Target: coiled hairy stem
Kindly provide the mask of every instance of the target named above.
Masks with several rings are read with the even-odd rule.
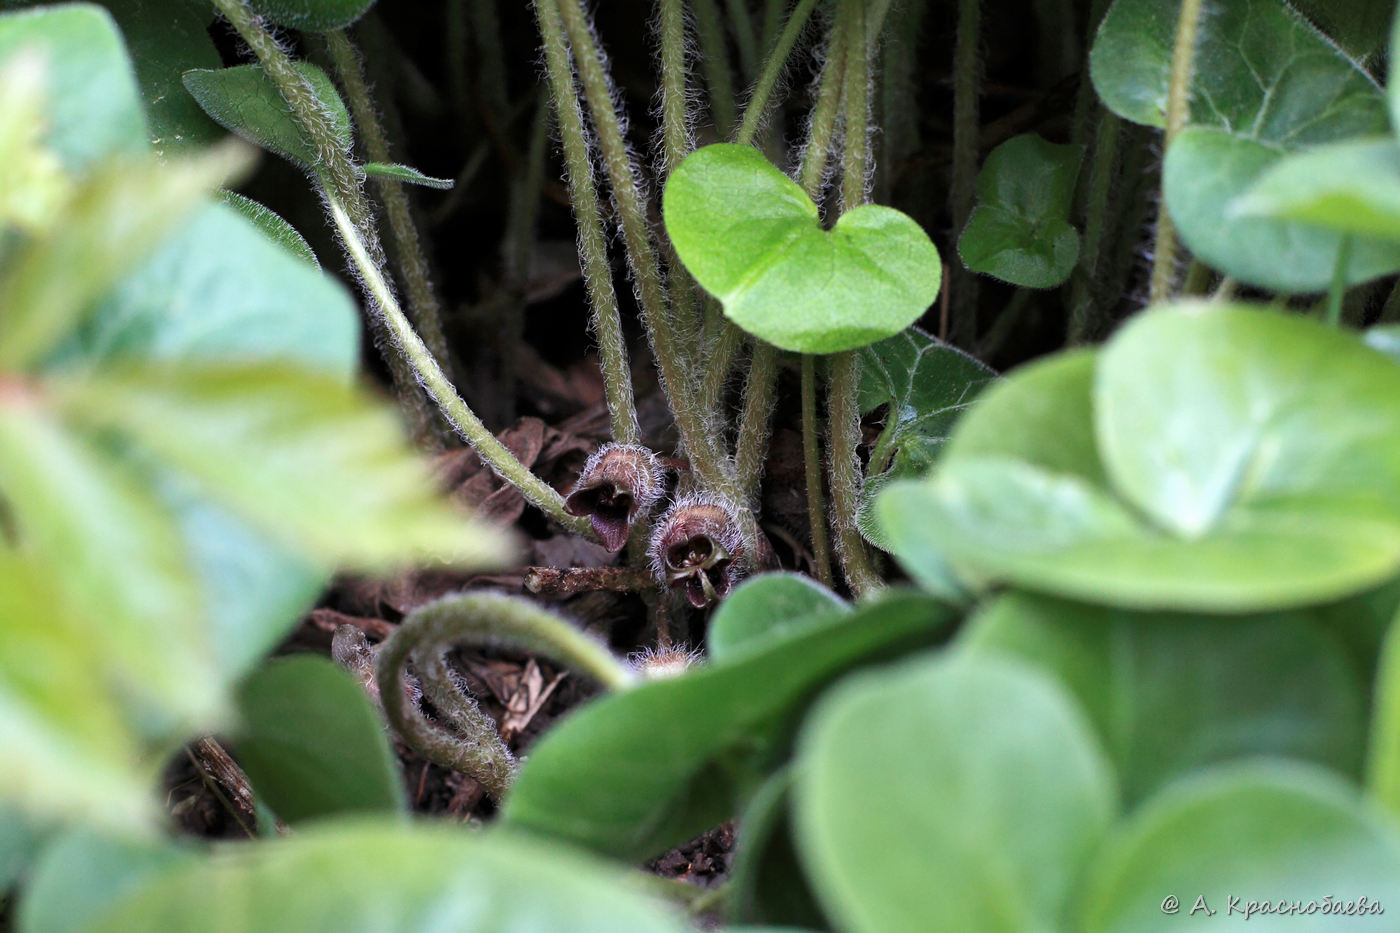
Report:
[[[496,726],[461,689],[446,662],[445,653],[461,644],[508,647],[547,656],[615,690],[632,685],[636,676],[602,646],[538,604],[500,594],[484,592],[449,596],[415,609],[381,647],[376,664],[376,677],[385,713],[391,725],[424,757],[440,766],[470,774],[498,799],[508,790],[516,770],[516,761],[496,731]],[[407,695],[404,666],[410,659],[433,706],[459,731],[457,735],[428,720]]]

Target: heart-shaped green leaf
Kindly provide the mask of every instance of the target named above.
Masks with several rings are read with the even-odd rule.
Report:
[[[959,254],[968,268],[1025,288],[1052,288],[1067,280],[1079,257],[1079,232],[1068,223],[1083,150],[1080,146],[1052,144],[1035,134],[1022,134],[1002,143],[988,156],[977,178],[977,203],[958,241]]]
[[[237,703],[242,722],[234,748],[239,762],[248,774],[256,791],[280,818],[290,823],[341,813],[402,810],[404,806],[401,779],[380,718],[363,690],[345,671],[327,659],[307,654],[273,661],[247,679],[238,690]]]
[[[209,116],[229,131],[314,172],[320,162],[316,147],[290,110],[277,87],[259,65],[242,65],[223,69],[193,69],[183,74],[184,86]],[[320,68],[308,63],[295,62],[295,68],[314,90],[342,146],[347,149],[351,144],[351,123],[349,113],[330,79]]]
[[[1289,220],[1346,234],[1400,241],[1400,148],[1391,136],[1373,139],[1353,140],[1307,149],[1276,162],[1230,208],[1235,214]]]
[[[161,873],[135,892],[115,900],[84,933],[129,933],[134,930],[189,931],[224,928],[242,933],[373,933],[429,930],[510,933],[535,930],[567,930],[573,933],[682,933],[688,926],[646,897],[628,888],[624,874],[551,845],[510,837],[499,832],[473,833],[447,825],[406,825],[400,822],[361,819],[305,828],[292,837],[229,846],[214,857],[195,859]]]
[[[1305,319],[1217,304],[1185,305],[1140,317],[1111,340],[1094,366],[1092,399],[1085,391],[1090,356],[1039,364],[1004,380],[960,424],[932,481],[922,484],[897,484],[883,494],[880,510],[899,531],[898,555],[914,568],[931,559],[947,561],[968,582],[1002,579],[1033,589],[1129,608],[1184,608],[1202,611],[1246,612],[1330,601],[1379,584],[1400,568],[1400,408],[1400,368],[1352,336]],[[1054,413],[1034,427],[1036,407],[1010,404],[1038,394]]]
[[[793,636],[732,660],[599,699],[557,725],[533,747],[505,805],[505,821],[633,861],[650,858],[733,816],[745,769],[765,766],[785,745],[785,731],[820,688],[839,674],[883,652],[929,643],[953,614],[925,597],[903,592],[796,632]]]
[[[1394,8],[1390,0],[1292,0],[1292,6],[1305,15],[1350,55],[1359,60],[1364,60],[1386,46]]]
[[[858,522],[863,535],[875,545],[888,549],[882,530],[872,515],[871,505],[880,490],[894,478],[922,476],[933,466],[953,425],[982,389],[995,378],[995,372],[980,361],[914,327],[900,334],[862,349],[858,401],[863,416],[887,405],[883,429],[871,453]]]
[[[1276,755],[1309,760],[1355,775],[1361,759],[1365,714],[1362,689],[1354,669],[1317,610],[1232,618],[1164,613],[1135,613],[1011,592],[981,610],[966,630],[961,643],[970,649],[1002,652],[1043,668],[1068,689],[1089,716],[1115,765],[1127,804],[1133,806],[1170,779],[1199,766],[1251,755]]]
[[[1184,924],[1249,920],[1249,929],[1277,933],[1305,929],[1312,933],[1391,930],[1394,924],[1391,905],[1400,901],[1400,836],[1379,811],[1359,801],[1353,788],[1329,772],[1290,763],[1278,762],[1222,767],[1176,783],[1142,807],[1096,856],[1081,901],[1082,933],[1178,933]],[[1358,913],[1356,906],[1362,897],[1385,913]],[[1259,913],[1260,903],[1283,904],[1282,912]],[[1305,915],[1288,912],[1296,901]],[[1168,896],[1176,910],[1163,908]]]
[[[747,332],[784,349],[807,353],[828,353],[853,349],[896,334],[918,319],[936,298],[942,276],[937,250],[916,222],[887,206],[864,205],[844,213],[829,231],[822,228],[818,209],[800,188],[752,147],[718,143],[701,148],[687,157],[668,179],[662,203],[666,229],[683,263],[701,286],[721,300],[727,317]]]
[[[930,657],[849,678],[826,695],[808,719],[799,740],[793,808],[801,855],[818,895],[840,929],[860,933],[924,933],[935,930],[1020,931],[1062,929],[1078,873],[1109,826],[1116,806],[1113,775],[1083,715],[1056,683],[1033,669],[1000,659],[959,654]]]
[[[1340,246],[1340,234],[1292,222],[1234,214],[1231,204],[1282,157],[1306,147],[1386,132],[1385,108],[1380,90],[1364,71],[1280,0],[1211,4],[1199,27],[1191,92],[1191,126],[1178,136],[1165,157],[1163,185],[1167,206],[1186,244],[1205,262],[1251,284],[1282,291],[1320,290],[1330,284]],[[1116,0],[1102,23],[1090,58],[1093,83],[1107,106],[1126,119],[1152,126],[1163,126],[1179,0]],[[1357,282],[1400,269],[1400,243],[1356,239],[1347,268],[1347,281]]]
[[[360,18],[374,4],[375,0],[251,0],[251,6],[261,15],[278,25],[301,30],[321,32],[347,27]]]

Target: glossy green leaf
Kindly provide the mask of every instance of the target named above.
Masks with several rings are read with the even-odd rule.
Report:
[[[1186,245],[1205,262],[1241,280],[1278,291],[1323,290],[1331,279],[1341,241],[1338,234],[1290,222],[1234,215],[1231,204],[1282,157],[1306,147],[1385,132],[1386,118],[1381,92],[1367,74],[1281,0],[1213,1],[1207,4],[1198,31],[1189,128],[1179,135],[1166,155],[1163,183],[1166,203]],[[1124,118],[1151,126],[1164,126],[1168,78],[1180,0],[1116,0],[1100,27],[1091,56],[1091,77],[1107,107]],[[1400,269],[1400,245],[1360,239],[1354,243],[1346,279],[1355,283]]]
[[[1276,162],[1230,208],[1237,216],[1264,217],[1289,220],[1342,233],[1400,241],[1400,147],[1392,137],[1354,140],[1307,149]]]
[[[1233,137],[1225,131],[1210,127],[1187,127],[1169,149],[1163,168],[1163,187],[1168,207],[1186,245],[1207,263],[1245,282],[1284,292],[1318,291],[1327,287],[1333,277],[1343,235],[1312,224],[1234,214],[1236,199],[1252,189],[1288,151],[1271,143]],[[1346,276],[1349,285],[1365,281],[1400,270],[1400,242],[1353,236]],[[1357,130],[1358,135],[1372,135],[1381,127],[1371,125]]]
[[[395,412],[370,400],[340,378],[276,364],[212,365],[198,366],[150,366],[75,377],[53,386],[69,418],[93,427],[118,432],[161,463],[195,480],[204,495],[321,566],[385,570],[417,559],[478,565],[499,560],[504,554],[501,538],[457,513],[436,495],[425,464],[411,453]]]
[[[1400,368],[1353,337],[1306,319],[1218,303],[1181,305],[1138,317],[1099,352],[1090,409],[1082,396],[1088,362],[1048,364],[1026,370],[1029,386],[1062,384],[1061,394],[1047,396],[1067,441],[1057,453],[1049,430],[1019,435],[1016,407],[1000,400],[1032,395],[1013,373],[961,422],[935,475],[928,484],[901,484],[884,493],[881,515],[918,515],[896,552],[909,564],[933,553],[970,581],[1003,580],[1031,589],[1125,608],[1241,612],[1294,607],[1346,597],[1392,578],[1400,564],[1400,423]],[[1082,435],[1090,414],[1098,443],[1090,449]],[[1104,463],[1096,470],[1089,458],[1096,450]]]
[[[214,142],[222,136],[219,127],[204,112],[183,86],[182,73],[195,68],[212,69],[220,67],[221,60],[207,29],[214,19],[212,5],[181,0],[101,0],[119,25],[131,54],[140,86],[152,144],[157,153],[166,156]]]
[[[852,677],[826,695],[808,719],[799,742],[793,809],[802,858],[820,898],[840,929],[860,933],[924,933],[935,930],[1022,931],[1062,928],[1078,873],[1109,826],[1116,806],[1112,773],[1081,713],[1058,686],[1030,668],[991,657],[927,656],[901,666]]]
[[[315,145],[296,120],[276,86],[258,65],[242,65],[223,69],[193,69],[183,74],[184,86],[209,116],[225,128],[268,150],[314,171],[320,162]],[[315,92],[343,147],[348,148],[352,142],[350,117],[331,80],[321,69],[308,63],[298,62],[294,66]]]
[[[404,806],[401,779],[380,718],[361,686],[331,660],[309,654],[274,660],[248,678],[237,691],[237,706],[242,721],[234,751],[259,795],[281,819],[290,823],[342,813],[403,810]]]
[[[765,926],[786,925],[811,929],[827,929],[826,921],[806,880],[793,839],[789,808],[792,774],[789,766],[773,773],[753,795],[738,820],[738,839],[729,873],[727,905],[729,918]]]
[[[1165,933],[1182,930],[1183,924],[1242,921],[1251,902],[1255,902],[1248,929],[1277,933],[1305,929],[1312,933],[1392,930],[1394,903],[1400,903],[1400,836],[1378,811],[1363,804],[1349,785],[1323,770],[1281,762],[1223,767],[1173,785],[1142,808],[1098,854],[1081,900],[1083,933]],[[1339,912],[1362,898],[1381,904],[1387,915],[1355,916]],[[1260,902],[1299,904],[1306,914],[1258,913]],[[1177,914],[1162,909],[1168,895],[1177,898]],[[1202,896],[1210,912],[1188,913]],[[1322,913],[1322,904],[1337,908],[1338,913]]]
[[[108,837],[80,828],[57,838],[44,850],[22,895],[17,913],[17,933],[80,933],[101,918],[115,901],[138,890],[163,872],[193,860],[196,853],[164,840]]]
[[[898,335],[862,349],[858,400],[862,415],[887,406],[883,428],[871,454],[859,519],[862,534],[875,545],[889,549],[882,530],[874,518],[870,507],[878,493],[892,479],[924,475],[936,460],[953,425],[987,384],[995,379],[995,372],[987,365],[914,327]]]
[[[1400,527],[1400,368],[1350,334],[1308,319],[1230,305],[1184,304],[1164,312],[1140,316],[1119,332],[1100,356],[1094,394],[1098,445],[1116,491],[1161,526],[1187,538],[1254,520],[1303,524],[1312,517]]]
[[[220,192],[220,199],[250,221],[269,239],[286,249],[298,258],[319,269],[320,265],[312,249],[303,236],[283,218],[263,204],[231,191],[225,190]]]
[[[1367,787],[1376,800],[1396,817],[1400,819],[1400,620],[1392,623],[1384,643],[1376,678],[1370,741],[1367,764]]]
[[[573,933],[682,933],[688,926],[627,887],[621,873],[549,845],[445,825],[409,826],[399,822],[340,822],[304,829],[294,837],[228,847],[217,855],[170,870],[133,895],[117,901],[86,933],[129,933],[134,930],[225,933],[378,933],[382,931],[469,930],[478,933],[569,930]]]
[[[650,858],[733,816],[745,768],[763,765],[783,748],[786,729],[821,687],[842,672],[897,648],[929,643],[952,614],[927,598],[897,593],[729,663],[714,665],[597,700],[555,726],[533,747],[505,804],[506,824],[525,827],[632,861]]]
[[[851,349],[897,334],[920,317],[938,295],[942,269],[935,247],[914,220],[891,208],[867,204],[844,213],[830,231],[822,229],[818,209],[801,189],[752,147],[718,143],[695,151],[669,176],[662,210],[667,231],[683,263],[701,286],[721,300],[727,317],[747,332],[784,349],[807,353],[828,353]]]
[[[1361,762],[1365,716],[1362,687],[1342,648],[1317,611],[1228,618],[1168,613],[1136,613],[1015,593],[1001,596],[977,614],[961,641],[968,649],[1006,654],[1037,666],[1056,677],[1086,711],[1116,767],[1126,802],[1131,806],[1174,777],[1203,765],[1258,754],[1310,760],[1354,776]]]
[[[961,258],[968,268],[1026,288],[1052,288],[1067,280],[1079,257],[1079,232],[1069,224],[1076,182],[1083,153],[1082,147],[1052,144],[1035,134],[1021,134],[998,146],[987,158],[977,178],[978,201],[957,243]]]
[[[725,598],[711,618],[706,637],[707,653],[714,663],[726,663],[747,653],[789,638],[814,625],[823,624],[827,618],[850,611],[849,604],[816,581],[799,573],[764,573],[744,582]]]
[[[280,26],[309,31],[328,31],[349,26],[361,17],[373,4],[376,0],[251,0],[252,7],[261,15]]]
[[[48,78],[48,132],[44,140],[70,171],[82,170],[101,158],[111,156],[137,156],[147,152],[148,136],[132,66],[116,24],[105,10],[92,4],[73,3],[0,14],[0,64],[24,53],[42,57]]]
[[[426,175],[417,169],[399,164],[372,162],[363,165],[363,171],[370,177],[395,181],[449,191],[456,182],[449,178],[438,178]]]

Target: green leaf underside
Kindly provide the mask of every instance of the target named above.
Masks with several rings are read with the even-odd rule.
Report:
[[[338,665],[322,657],[302,655],[273,661],[247,679],[238,692],[238,709],[243,723],[234,750],[260,797],[284,820],[290,823],[337,814],[368,811],[398,812],[405,807],[397,762],[390,748],[378,714],[361,687]]]
[[[880,490],[895,478],[922,476],[935,462],[952,427],[986,385],[997,377],[993,370],[975,358],[913,327],[902,333],[862,349],[858,401],[862,415],[887,405],[882,433],[872,453],[872,468],[881,470],[866,479],[858,521],[863,536],[885,550],[889,549],[884,533],[873,513],[873,504]]]
[[[49,82],[47,115],[49,127],[44,143],[59,156],[68,171],[80,171],[105,156],[140,156],[148,151],[148,135],[133,68],[111,15],[97,5],[78,3],[12,12],[0,16],[0,61],[7,61],[23,49],[44,59]]]
[[[923,596],[896,594],[729,663],[703,668],[671,680],[655,682],[595,701],[556,726],[534,746],[505,804],[506,824],[534,829],[632,862],[652,857],[734,815],[736,774],[747,764],[765,762],[781,744],[782,732],[821,685],[870,656],[930,640],[950,616],[949,611]]]
[[[1163,180],[1166,203],[1186,245],[1205,262],[1241,280],[1270,289],[1295,292],[1321,290],[1330,283],[1340,245],[1339,234],[1296,223],[1234,214],[1232,203],[1282,157],[1306,147],[1386,132],[1386,114],[1381,92],[1367,74],[1280,0],[1209,1],[1200,23],[1191,96],[1191,125],[1178,137],[1166,155]],[[1117,0],[1101,25],[1091,57],[1091,75],[1101,98],[1110,109],[1133,122],[1162,127],[1179,0]],[[1400,245],[1364,239],[1355,241],[1346,280],[1356,283],[1400,269]]]
[[[438,178],[426,175],[417,169],[408,166],[397,164],[371,162],[363,165],[363,170],[368,176],[423,186],[443,190],[449,190],[455,185],[454,180],[449,178]]]
[[[291,112],[277,87],[258,65],[242,65],[223,69],[194,69],[183,73],[184,86],[210,117],[228,130],[313,172],[320,162],[316,147]],[[352,143],[350,117],[331,80],[320,68],[305,62],[295,62],[296,69],[311,85],[328,116],[343,147],[348,148]]]
[[[942,271],[936,249],[921,228],[906,215],[887,207],[867,204],[845,212],[830,231],[822,229],[817,208],[799,187],[751,147],[717,143],[694,152],[670,175],[662,204],[667,231],[682,261],[701,286],[721,300],[727,317],[748,333],[784,349],[807,353],[829,353],[856,348],[896,334],[919,318],[937,296]]]
[[[1088,715],[1116,766],[1126,802],[1132,807],[1170,779],[1204,765],[1252,755],[1275,755],[1312,761],[1355,776],[1364,742],[1365,711],[1359,679],[1321,612],[1310,611],[1227,618],[1173,613],[1136,613],[1012,592],[997,599],[980,611],[965,631],[962,643],[971,650],[1004,653],[1040,667],[1066,687]]]
[[[1400,568],[1400,368],[1353,337],[1308,320],[1233,306],[1188,304],[1136,318],[1099,353],[1090,406],[1083,390],[1089,355],[1040,364],[1003,381],[959,426],[932,481],[896,484],[882,496],[881,515],[918,514],[924,521],[905,525],[899,555],[907,564],[941,558],[968,581],[1004,580],[1033,590],[1129,608],[1240,612],[1287,608],[1342,597],[1378,584]],[[1055,449],[1053,431],[1016,434],[1015,398],[1048,388],[1045,405],[1057,409],[1067,442]],[[1096,442],[1091,448],[1083,436],[1091,419]]]
[[[384,930],[470,930],[474,933],[512,933],[523,930],[569,930],[578,933],[681,933],[686,927],[648,899],[625,888],[620,872],[605,869],[551,845],[511,838],[499,832],[467,833],[455,827],[355,820],[304,829],[292,837],[236,846],[165,872],[133,894],[116,902],[87,933],[128,933],[133,930],[187,931],[231,928],[243,933],[278,933],[292,929],[308,933],[377,933]]]
[[[1180,930],[1200,894],[1219,921],[1242,920],[1248,902],[1318,903],[1320,908],[1305,915],[1255,913],[1249,920],[1249,929],[1280,933],[1302,928],[1314,933],[1390,930],[1394,925],[1391,903],[1400,903],[1400,842],[1394,828],[1337,776],[1316,768],[1282,761],[1220,767],[1174,784],[1137,811],[1096,856],[1081,898],[1082,930],[1088,933],[1164,933]],[[1382,904],[1386,915],[1358,916],[1319,913],[1323,903],[1339,909],[1362,898]],[[1178,895],[1179,915],[1162,912],[1165,895]],[[1212,917],[1202,911],[1189,919],[1207,921]],[[1239,899],[1229,914],[1231,897]]]
[[[1297,222],[1345,234],[1400,241],[1400,147],[1392,137],[1352,140],[1305,150],[1276,162],[1231,207],[1238,216],[1269,217]]]
[[[945,654],[850,678],[826,695],[807,721],[799,741],[793,808],[801,854],[817,893],[839,928],[857,933],[914,933],[970,928],[988,932],[1062,928],[1078,872],[1108,827],[1116,807],[1112,773],[1082,715],[1055,682],[1029,668],[996,658]]]
[[[251,0],[250,5],[261,15],[278,25],[294,29],[321,32],[344,28],[354,23],[374,4],[375,0]]]
[[[1079,233],[1069,224],[1075,186],[1083,153],[1082,147],[1052,144],[1035,134],[1023,134],[1000,144],[987,158],[977,179],[978,202],[958,241],[959,253],[968,268],[1025,288],[1052,288],[1067,280],[1079,257]]]

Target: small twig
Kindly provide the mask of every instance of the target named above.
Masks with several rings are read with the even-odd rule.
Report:
[[[591,591],[626,592],[639,592],[656,586],[654,578],[649,569],[642,567],[590,567],[572,568],[528,567],[525,572],[524,587],[530,593],[547,598],[560,599]]]
[[[242,770],[216,740],[206,735],[185,749],[186,754],[208,787],[226,808],[234,819],[249,838],[255,838],[256,834],[244,820],[244,816],[256,821],[256,807],[250,783]]]

